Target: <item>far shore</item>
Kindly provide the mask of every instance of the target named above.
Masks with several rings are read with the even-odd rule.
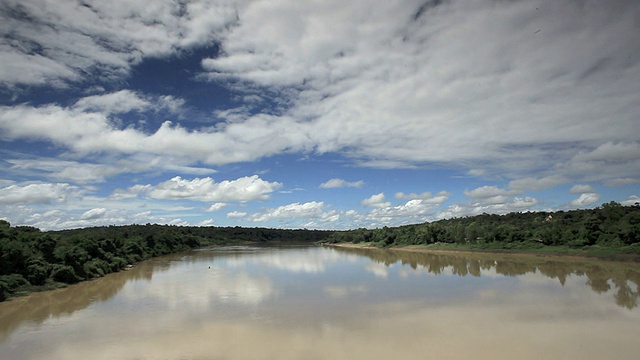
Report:
[[[385,248],[374,246],[367,244],[339,243],[331,243],[333,244],[324,243],[323,246],[327,246],[359,249],[390,250],[416,252],[424,253],[445,254],[452,254],[495,255],[504,256],[502,255],[515,256],[538,257],[552,257],[568,259],[595,259],[613,261],[625,261],[640,262],[640,254],[631,254],[619,253],[614,255],[600,256],[587,254],[589,253],[579,254],[580,250],[575,250],[576,253],[568,254],[560,252],[555,253],[553,252],[535,252],[533,248],[530,252],[504,249],[496,251],[488,250],[460,249],[434,249],[419,245],[399,246],[394,246]]]

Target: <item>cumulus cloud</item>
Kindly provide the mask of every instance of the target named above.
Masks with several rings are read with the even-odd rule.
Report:
[[[435,219],[443,219],[457,217],[472,216],[484,213],[505,214],[512,212],[533,211],[536,205],[540,203],[538,199],[528,196],[516,197],[506,199],[502,202],[497,203],[492,201],[486,202],[481,201],[477,202],[463,203],[454,204],[440,211],[435,215]]]
[[[600,199],[600,195],[596,193],[583,193],[576,199],[571,202],[571,205],[577,207],[586,207],[593,204],[598,202]]]
[[[77,193],[70,194],[64,201],[55,201],[32,203],[23,202],[17,203],[0,203],[0,213],[10,215],[11,223],[15,225],[25,225],[34,226],[44,230],[54,230],[111,225],[128,225],[134,223],[151,223],[177,225],[197,225],[197,223],[184,221],[181,216],[193,217],[193,207],[187,207],[180,205],[175,205],[143,199],[143,202],[129,201],[124,201],[101,197],[94,192],[95,188],[89,187]]]
[[[633,195],[628,198],[628,199],[621,202],[622,205],[627,206],[633,206],[639,203],[640,203],[640,197],[635,195]]]
[[[321,184],[319,188],[335,188],[350,187],[354,187],[358,188],[362,186],[365,182],[361,180],[360,181],[350,182],[347,181],[342,179],[334,178],[335,179],[331,179],[326,182]]]
[[[441,191],[434,196],[430,193],[426,192],[419,194],[409,194],[399,193],[395,196],[400,199],[410,199],[404,203],[393,205],[389,202],[385,201],[385,197],[383,193],[377,194],[361,202],[362,205],[374,208],[365,212],[360,212],[353,210],[345,211],[342,215],[354,224],[367,227],[394,226],[424,222],[432,218],[435,210],[448,200],[450,194],[445,191]]]
[[[225,203],[214,203],[206,210],[204,211],[210,212],[214,212],[218,211],[227,206],[227,204]]]
[[[256,222],[262,222],[274,219],[296,219],[303,218],[307,219],[314,218],[320,218],[326,215],[324,202],[310,201],[312,202],[300,203],[296,202],[291,204],[285,205],[270,209],[265,210],[252,216],[252,220]]]
[[[402,218],[406,222],[422,222],[426,220],[426,215],[440,204],[418,199],[410,200],[403,204],[392,206],[388,203],[384,206],[378,206],[366,215],[367,219],[374,222],[395,224],[398,218]]]
[[[573,207],[579,207],[577,208],[586,207],[600,201],[600,195],[596,193],[595,189],[589,185],[582,185],[578,184],[573,186],[569,191],[569,193],[574,194],[581,194],[578,198],[571,201],[570,205]]]
[[[117,200],[136,198],[141,196],[155,199],[166,200],[178,200],[183,199],[201,201],[219,201],[223,202],[234,201],[243,201],[264,200],[268,199],[271,193],[283,185],[277,182],[270,182],[263,180],[256,175],[252,176],[244,177],[234,180],[225,180],[218,183],[213,179],[209,177],[204,178],[184,179],[178,176],[154,186],[149,184],[143,185],[140,184],[132,186],[125,190],[121,189],[116,189],[110,197]],[[213,206],[216,207],[222,206],[214,204]]]
[[[372,207],[383,208],[391,206],[391,202],[385,202],[385,197],[384,193],[379,193],[361,201],[361,205],[368,207]]]
[[[263,180],[257,175],[242,177],[235,180],[226,180],[218,182],[209,177],[204,178],[184,179],[179,176],[177,176],[154,186],[150,185],[136,185],[131,187],[126,191],[121,191],[114,192],[114,196],[121,199],[139,196],[146,196],[153,199],[174,200],[217,201],[223,202],[236,201],[245,201],[264,200],[268,199],[271,193],[283,185],[277,182],[270,182]]]

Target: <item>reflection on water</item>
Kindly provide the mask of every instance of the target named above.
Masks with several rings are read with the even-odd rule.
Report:
[[[244,246],[203,249],[154,259],[141,263],[133,269],[69,287],[0,303],[0,359],[344,359],[358,358],[381,359],[405,357],[424,358],[514,358],[635,359],[640,348],[635,335],[640,329],[638,301],[640,268],[637,264],[543,257],[429,253],[384,250],[312,247],[252,247]]]
[[[409,265],[413,270],[423,269],[432,274],[441,274],[448,269],[453,275],[479,277],[483,274],[498,274],[508,276],[517,276],[529,273],[538,273],[552,279],[557,279],[560,285],[564,285],[569,276],[584,276],[587,284],[594,292],[603,293],[615,288],[614,297],[617,305],[631,309],[638,306],[638,300],[640,284],[640,266],[635,264],[616,262],[607,262],[585,259],[571,259],[551,257],[527,256],[502,256],[493,254],[443,253],[431,253],[390,250],[350,248],[338,248],[339,251],[367,256],[377,264],[382,264],[386,267],[399,262],[404,265]]]

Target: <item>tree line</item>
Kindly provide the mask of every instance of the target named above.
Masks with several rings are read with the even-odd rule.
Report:
[[[610,248],[627,248],[631,251],[640,252],[640,203],[633,206],[623,206],[616,202],[610,202],[593,209],[549,212],[520,212],[503,215],[488,214],[466,217],[448,219],[427,223],[397,227],[386,227],[374,229],[359,229],[336,232],[326,240],[330,243],[366,243],[380,247],[440,244],[463,244],[472,249],[505,249],[559,247],[575,249],[584,249],[595,246]]]
[[[191,227],[147,224],[143,225],[113,226],[45,232],[33,227],[23,226],[12,227],[7,221],[0,220],[0,302],[13,295],[37,290],[50,289],[98,277],[123,269],[128,265],[152,257],[210,245],[220,245],[243,242],[286,243],[364,243],[381,247],[416,245],[451,244],[461,245],[473,250],[528,249],[562,248],[575,249],[601,248],[620,249],[640,255],[640,204],[625,206],[612,201],[595,209],[549,212],[512,213],[504,215],[487,214],[398,227],[339,231],[300,230],[230,227]]]
[[[85,280],[101,277],[106,274],[124,269],[128,265],[149,258],[204,246],[246,242],[314,243],[325,239],[331,232],[314,230],[292,230],[257,228],[226,227],[188,227],[150,224],[142,225],[114,226],[44,232],[34,227],[22,226],[13,227],[6,221],[0,219],[0,302],[15,294],[39,290],[51,289]]]

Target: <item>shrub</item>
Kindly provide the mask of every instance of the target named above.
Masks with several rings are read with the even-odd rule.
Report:
[[[67,265],[55,264],[52,269],[51,276],[55,281],[71,284],[78,282],[80,280],[71,266]]]

